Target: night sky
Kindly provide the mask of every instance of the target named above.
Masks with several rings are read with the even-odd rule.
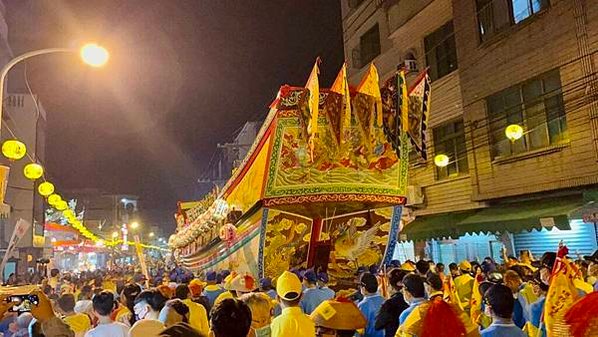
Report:
[[[198,199],[196,181],[205,171],[218,142],[230,141],[245,121],[263,119],[269,105],[281,84],[304,85],[316,56],[322,57],[321,87],[330,86],[341,64],[343,56],[340,4],[338,0],[216,1],[203,0],[125,1],[108,1],[8,0],[10,39],[15,53],[50,46],[74,46],[93,39],[111,51],[110,64],[101,70],[89,69],[74,56],[47,56],[28,62],[28,79],[48,113],[47,164],[49,175],[61,189],[97,187],[111,193],[136,194],[141,197],[144,208],[159,210],[161,218],[170,219],[178,200]]]

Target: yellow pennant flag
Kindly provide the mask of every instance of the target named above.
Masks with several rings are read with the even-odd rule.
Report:
[[[306,88],[309,90],[308,106],[310,114],[309,122],[307,128],[307,132],[309,136],[309,142],[313,157],[314,141],[315,136],[317,133],[318,122],[319,106],[319,82],[318,78],[319,70],[319,63],[320,61],[318,57],[315,63],[311,73],[306,84]]]
[[[408,131],[408,121],[409,123],[408,117],[409,101],[408,92],[405,75],[405,71],[400,69],[398,76],[398,93],[400,100],[400,106],[396,109],[400,110],[397,112],[400,114],[402,131]]]
[[[343,101],[342,116],[340,124],[340,142],[341,146],[348,141],[350,135],[351,121],[351,100],[347,77],[346,63],[344,63],[339,73],[330,90],[343,96]]]
[[[562,254],[559,252],[553,271],[548,292],[546,298],[543,321],[546,327],[546,332],[548,337],[559,337],[570,336],[567,324],[564,319],[565,314],[579,297],[578,292],[573,280],[575,279],[575,270],[568,259],[565,257],[566,253]]]
[[[457,305],[462,311],[464,309],[463,308],[459,299],[456,292],[456,288],[453,277],[450,274],[445,277],[443,284],[444,283],[443,289],[444,291],[444,299],[449,303]]]
[[[375,98],[376,107],[375,114],[376,114],[375,118],[371,118],[371,123],[370,127],[374,127],[374,122],[376,126],[381,127],[383,123],[382,106],[382,100],[381,93],[379,85],[379,77],[377,69],[372,63],[370,66],[368,72],[359,85],[357,89],[358,92],[364,94],[371,96]]]

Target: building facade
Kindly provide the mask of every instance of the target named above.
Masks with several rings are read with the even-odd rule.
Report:
[[[371,61],[377,66],[382,81],[391,76],[399,65],[408,70],[408,82],[426,67],[432,80],[432,101],[428,124],[428,161],[411,154],[408,196],[408,216],[397,256],[402,259],[427,256],[444,262],[500,256],[503,247],[510,252],[526,249],[538,252],[556,247],[557,237],[566,238],[568,244],[585,253],[596,248],[596,230],[594,224],[582,222],[593,211],[587,202],[592,200],[598,177],[597,155],[596,88],[597,8],[588,1],[466,0],[356,0],[342,1],[345,54],[351,84],[357,84]],[[505,128],[513,123],[523,127],[523,137],[512,142],[505,135]],[[445,154],[451,159],[446,167],[436,167],[433,159],[436,154]],[[543,227],[559,227],[551,232]],[[543,245],[537,245],[537,238],[542,238]]]

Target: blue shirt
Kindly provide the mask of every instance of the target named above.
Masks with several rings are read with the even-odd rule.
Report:
[[[330,299],[334,298],[334,293],[331,297],[329,292],[319,288],[308,288],[304,290],[300,305],[303,310],[305,314],[309,315],[323,302]]]
[[[524,309],[521,303],[517,297],[514,302],[513,315],[513,321],[516,326],[520,328],[523,328],[526,322],[526,320],[524,316]]]
[[[213,307],[216,299],[220,294],[222,294],[225,290],[220,287],[221,286],[213,285],[208,285],[204,290],[203,295],[207,297],[209,301],[210,305],[210,307]]]
[[[532,304],[531,304],[530,309],[531,321],[530,321],[536,328],[540,328],[541,318],[544,310],[546,297],[543,297]],[[542,336],[546,336],[546,332],[545,325],[542,325]]]
[[[367,325],[365,329],[365,333],[362,337],[385,337],[385,330],[375,330],[375,325],[376,317],[381,307],[385,300],[384,298],[378,294],[374,294],[372,295],[366,295],[363,300],[359,302],[358,307],[367,320]]]
[[[493,322],[489,327],[481,331],[481,337],[527,337],[525,333],[512,322],[507,322],[503,323]]]
[[[282,312],[282,310],[279,304],[276,304],[273,309],[273,317],[278,317]],[[271,289],[266,292],[266,293],[268,296],[274,300],[276,300],[277,296],[276,290],[275,289]]]
[[[412,303],[410,303],[409,307],[403,311],[399,317],[399,324],[403,324],[411,312],[418,306],[422,303],[425,302],[425,298],[415,298]]]

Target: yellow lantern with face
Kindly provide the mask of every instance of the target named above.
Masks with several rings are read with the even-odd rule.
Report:
[[[2,152],[5,157],[11,160],[19,160],[23,158],[26,154],[26,145],[18,140],[8,140],[3,143],[2,148]]]
[[[29,164],[28,164],[24,167],[23,172],[26,178],[30,180],[36,180],[42,177],[44,172],[44,171],[43,167],[39,164],[35,163],[31,163]]]
[[[48,198],[48,203],[52,206],[56,206],[60,201],[61,203],[62,199],[60,195],[56,194],[51,194]]]
[[[43,182],[38,186],[38,190],[39,194],[45,197],[47,197],[53,194],[55,190],[55,188],[53,184],[49,182]]]

